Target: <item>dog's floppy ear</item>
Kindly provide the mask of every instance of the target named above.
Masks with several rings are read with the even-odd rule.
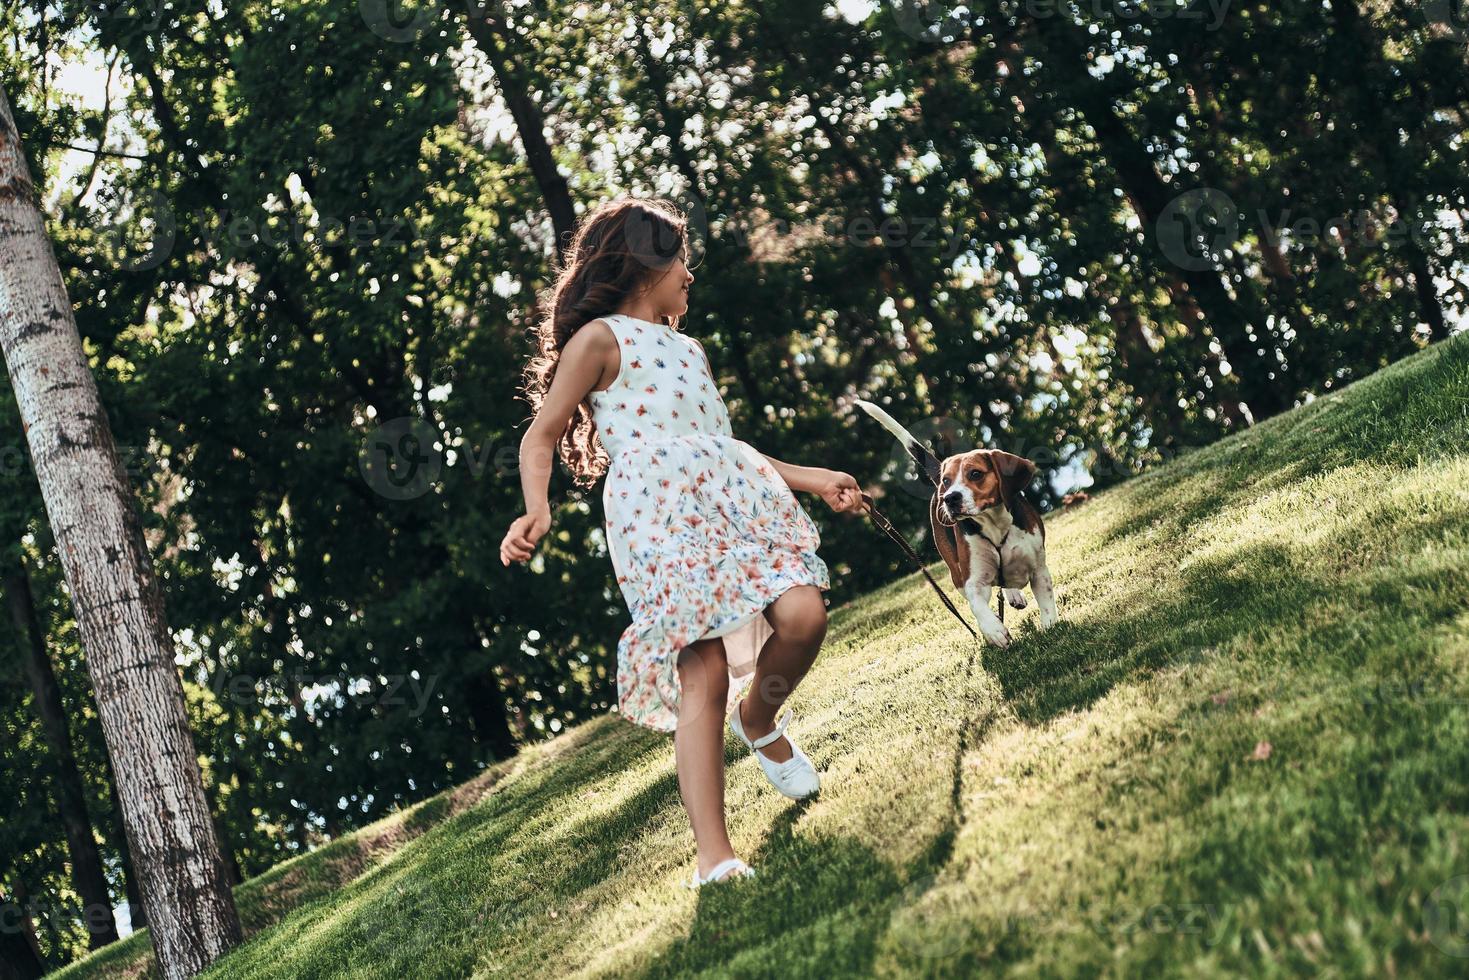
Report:
[[[1005,451],[991,450],[990,457],[1000,478],[1002,494],[1007,505],[1012,498],[1027,486],[1037,473],[1037,466],[1028,459]]]

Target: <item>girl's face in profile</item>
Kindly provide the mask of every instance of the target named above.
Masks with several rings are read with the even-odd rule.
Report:
[[[690,286],[694,280],[693,274],[689,271],[686,256],[682,254],[673,259],[667,268],[661,271],[654,270],[647,291],[648,299],[659,314],[674,317],[683,316],[688,311]]]

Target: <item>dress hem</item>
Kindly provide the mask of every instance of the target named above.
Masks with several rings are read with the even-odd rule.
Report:
[[[813,552],[803,555],[804,560],[800,572],[775,581],[760,605],[751,612],[741,616],[734,623],[720,629],[715,636],[704,634],[682,645],[661,662],[659,667],[667,673],[673,689],[682,691],[677,676],[676,658],[688,645],[701,639],[718,638],[724,639],[752,626],[762,617],[766,609],[792,588],[805,585],[815,586],[824,593],[830,591],[830,577],[824,561]],[[731,673],[729,690],[724,711],[726,716],[752,684],[759,653],[750,662],[750,669],[738,675]],[[620,703],[615,713],[624,720],[638,727],[669,734],[676,732],[678,709],[664,698],[663,703],[675,717],[667,723],[637,718],[623,712]],[[725,660],[728,666],[728,649]],[[767,625],[765,630],[774,631]]]

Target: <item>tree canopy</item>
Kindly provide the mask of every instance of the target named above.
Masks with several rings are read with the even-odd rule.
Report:
[[[0,71],[41,188],[82,335],[143,508],[218,827],[239,876],[462,780],[523,744],[610,709],[623,607],[602,539],[600,491],[576,492],[564,471],[554,479],[555,524],[532,568],[502,569],[495,549],[520,504],[515,452],[529,409],[516,395],[539,300],[574,215],[619,193],[667,196],[689,212],[700,261],[685,329],[705,343],[740,437],[783,460],[840,467],[887,491],[885,509],[920,542],[925,500],[890,439],[851,411],[852,397],[871,398],[939,446],[988,445],[1027,455],[1043,468],[1032,494],[1049,507],[1075,487],[1102,487],[1362,376],[1455,330],[1465,308],[1468,33],[1441,5],[1355,0],[1297,4],[1031,0],[963,5],[910,0],[583,4],[137,0],[14,2],[3,7]],[[27,573],[114,895],[123,901],[126,858],[80,646],[8,386],[0,389],[0,554]],[[20,669],[0,687],[0,885],[29,899],[44,956],[57,966],[86,948],[54,807],[58,763]],[[863,524],[815,508],[839,602],[899,573],[903,558]],[[24,657],[22,630],[7,617],[0,657]]]

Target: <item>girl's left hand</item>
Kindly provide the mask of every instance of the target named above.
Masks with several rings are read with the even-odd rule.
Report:
[[[842,471],[828,470],[821,484],[814,491],[837,513],[849,512],[859,509],[862,505],[861,495],[863,490],[853,476]]]

